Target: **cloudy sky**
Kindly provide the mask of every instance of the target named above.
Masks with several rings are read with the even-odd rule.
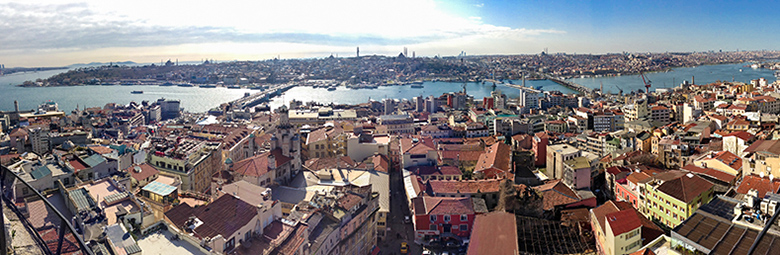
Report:
[[[373,54],[394,55],[406,47],[420,56],[455,55],[464,50],[468,55],[486,54],[516,54],[537,53],[548,47],[550,52],[589,53],[653,51],[748,50],[775,49],[779,38],[780,19],[776,18],[777,3],[751,1],[747,2],[641,1],[544,1],[402,0],[382,1],[360,0],[326,1],[321,0],[249,1],[183,1],[143,0],[121,1],[88,0],[0,1],[0,63],[9,66],[53,66],[91,62],[132,61],[144,63],[177,58],[181,61],[198,61],[205,58],[223,60],[260,60],[279,56],[286,58],[341,56],[354,56],[357,45],[363,55]]]

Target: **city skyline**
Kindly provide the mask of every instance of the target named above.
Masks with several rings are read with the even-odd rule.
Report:
[[[360,47],[362,55],[396,55],[405,47],[418,56],[457,55],[462,52],[472,55],[507,54],[532,54],[548,49],[550,53],[587,53],[734,50],[774,50],[772,43],[778,35],[764,29],[779,25],[768,13],[755,12],[775,4],[767,2],[708,3],[663,1],[622,3],[543,1],[516,2],[510,1],[401,1],[388,2],[342,1],[324,3],[316,1],[252,2],[189,3],[140,1],[111,3],[89,1],[38,1],[32,2],[0,1],[0,33],[8,36],[0,38],[2,61],[7,67],[28,66],[58,66],[78,63],[124,61],[151,63],[169,59],[192,61],[204,59],[233,60],[256,60],[276,57],[289,58],[327,57],[332,54],[344,57],[355,56],[355,47]]]

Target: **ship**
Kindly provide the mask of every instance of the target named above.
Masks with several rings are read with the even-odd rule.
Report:
[[[202,85],[198,86],[201,88],[216,88],[216,85],[210,84],[211,85],[207,84]]]
[[[338,88],[335,86],[331,86],[326,89],[329,91],[334,91]]]
[[[419,83],[412,83],[411,88],[424,88],[423,84],[421,83],[417,84]]]
[[[182,87],[193,87],[194,85],[190,83],[180,83],[178,84],[177,85],[177,86]]]
[[[133,91],[132,90],[131,94],[143,94],[143,91],[137,90]]]
[[[226,87],[229,89],[238,89],[242,88],[238,85],[231,85]]]
[[[170,82],[166,82],[160,85],[161,86],[173,86],[174,84]]]

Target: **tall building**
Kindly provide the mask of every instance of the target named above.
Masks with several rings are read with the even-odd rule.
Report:
[[[39,155],[43,155],[49,151],[49,131],[40,127],[29,129],[29,137],[32,148],[32,151]]]
[[[538,109],[539,107],[539,97],[540,93],[539,91],[527,88],[522,88],[524,89],[520,89],[519,104],[519,105],[523,105],[526,109]]]
[[[181,110],[180,105],[180,101],[178,100],[167,100],[163,98],[159,99],[158,98],[157,104],[160,105],[161,113],[161,119],[164,120],[176,118],[180,116]]]
[[[385,115],[390,115],[394,112],[395,108],[395,103],[393,99],[383,99],[382,104],[383,102],[383,111]]]
[[[578,157],[582,156],[581,151],[574,146],[566,144],[558,144],[556,145],[549,145],[547,148],[546,172],[548,176],[552,179],[562,179],[564,171],[564,162],[571,160]]]

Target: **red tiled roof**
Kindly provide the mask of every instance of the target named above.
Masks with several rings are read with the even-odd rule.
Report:
[[[89,149],[97,153],[98,154],[109,154],[115,151],[115,150],[108,147],[102,146],[90,146]]]
[[[326,129],[325,128],[321,128],[313,131],[308,134],[306,142],[307,145],[322,141],[327,139]]]
[[[715,154],[713,158],[718,160],[732,168],[736,170],[738,170],[742,167],[742,163],[743,163],[742,159],[736,155],[728,151],[723,151]]]
[[[486,149],[486,151],[480,157],[474,169],[474,172],[481,172],[491,168],[497,169],[504,172],[507,172],[511,170],[511,150],[508,144],[502,143],[496,143]]]
[[[186,203],[181,203],[164,214],[179,228],[183,230],[190,216],[195,216],[204,223],[193,230],[199,238],[212,237],[219,235],[228,238],[241,228],[246,226],[251,220],[257,216],[257,210],[254,206],[243,201],[231,195],[224,195],[207,205],[193,208]]]
[[[616,236],[636,229],[642,226],[641,220],[635,212],[630,210],[621,210],[623,211],[613,212],[605,215],[606,221],[609,225],[611,229],[614,236]]]
[[[450,159],[454,160],[457,159],[460,161],[475,161],[479,160],[480,156],[482,155],[483,151],[460,150],[439,150],[439,157],[442,159]]]
[[[712,188],[715,185],[697,175],[688,174],[672,180],[670,180],[665,182],[658,187],[658,190],[666,194],[686,203],[690,203],[695,198],[706,191]]]
[[[275,159],[277,167],[278,167],[292,160],[292,158],[287,157],[282,154],[280,149],[276,149],[271,151],[242,160],[238,162],[234,163],[230,170],[236,173],[243,174],[241,175],[260,177],[269,172],[268,161],[268,155],[274,155]]]
[[[433,194],[449,194],[460,193],[464,194],[487,193],[494,193],[499,191],[500,180],[496,179],[491,179],[487,180],[463,180],[459,181],[449,180],[432,180],[428,181],[428,186]]]
[[[124,170],[129,173],[130,173],[133,178],[137,180],[144,180],[151,176],[155,175],[156,174],[160,172],[157,169],[150,165],[146,163],[142,163],[144,164],[130,166],[130,167]],[[135,170],[136,167],[140,168],[141,171],[139,172]]]
[[[750,189],[755,189],[759,198],[762,198],[769,192],[777,193],[780,188],[780,180],[776,179],[770,181],[770,178],[762,178],[758,176],[754,175],[745,176],[737,188],[735,192],[742,194],[747,194]]]
[[[648,181],[652,179],[653,178],[649,175],[643,172],[633,172],[626,178],[627,180],[628,181],[632,183],[637,184],[641,182]]]
[[[533,187],[536,190],[543,193],[543,210],[551,210],[558,206],[570,204],[575,203],[582,199],[572,190],[561,181],[557,180],[545,184]]]
[[[77,173],[79,170],[83,170],[87,168],[88,168],[81,160],[77,158],[78,159],[69,160],[69,162],[74,168]]]
[[[9,135],[10,137],[21,136],[26,136],[28,135],[28,131],[26,129],[22,128],[15,128]]]
[[[467,254],[515,254],[519,249],[517,239],[517,234],[516,219],[514,214],[505,212],[493,212],[485,214],[477,215],[472,228],[468,250]]]
[[[475,214],[472,201],[470,197],[460,197],[456,198],[448,197],[437,197],[423,196],[414,199],[421,199],[423,203],[416,203],[415,206],[422,205],[422,208],[415,208],[416,215],[452,215]]]
[[[747,148],[746,148],[744,152],[766,152],[778,155],[780,155],[780,140],[757,140]]]
[[[410,167],[409,170],[419,176],[444,175],[461,175],[462,173],[458,167],[454,166],[416,166],[414,167]]]
[[[606,229],[605,228],[606,215],[620,210],[618,208],[612,200],[608,200],[606,203],[598,207],[592,209],[592,212],[595,217],[596,218],[601,229],[605,233]]]
[[[688,164],[680,169],[685,170],[699,174],[705,175],[727,183],[732,183],[736,177],[736,176],[716,169],[699,167],[692,164]]]

